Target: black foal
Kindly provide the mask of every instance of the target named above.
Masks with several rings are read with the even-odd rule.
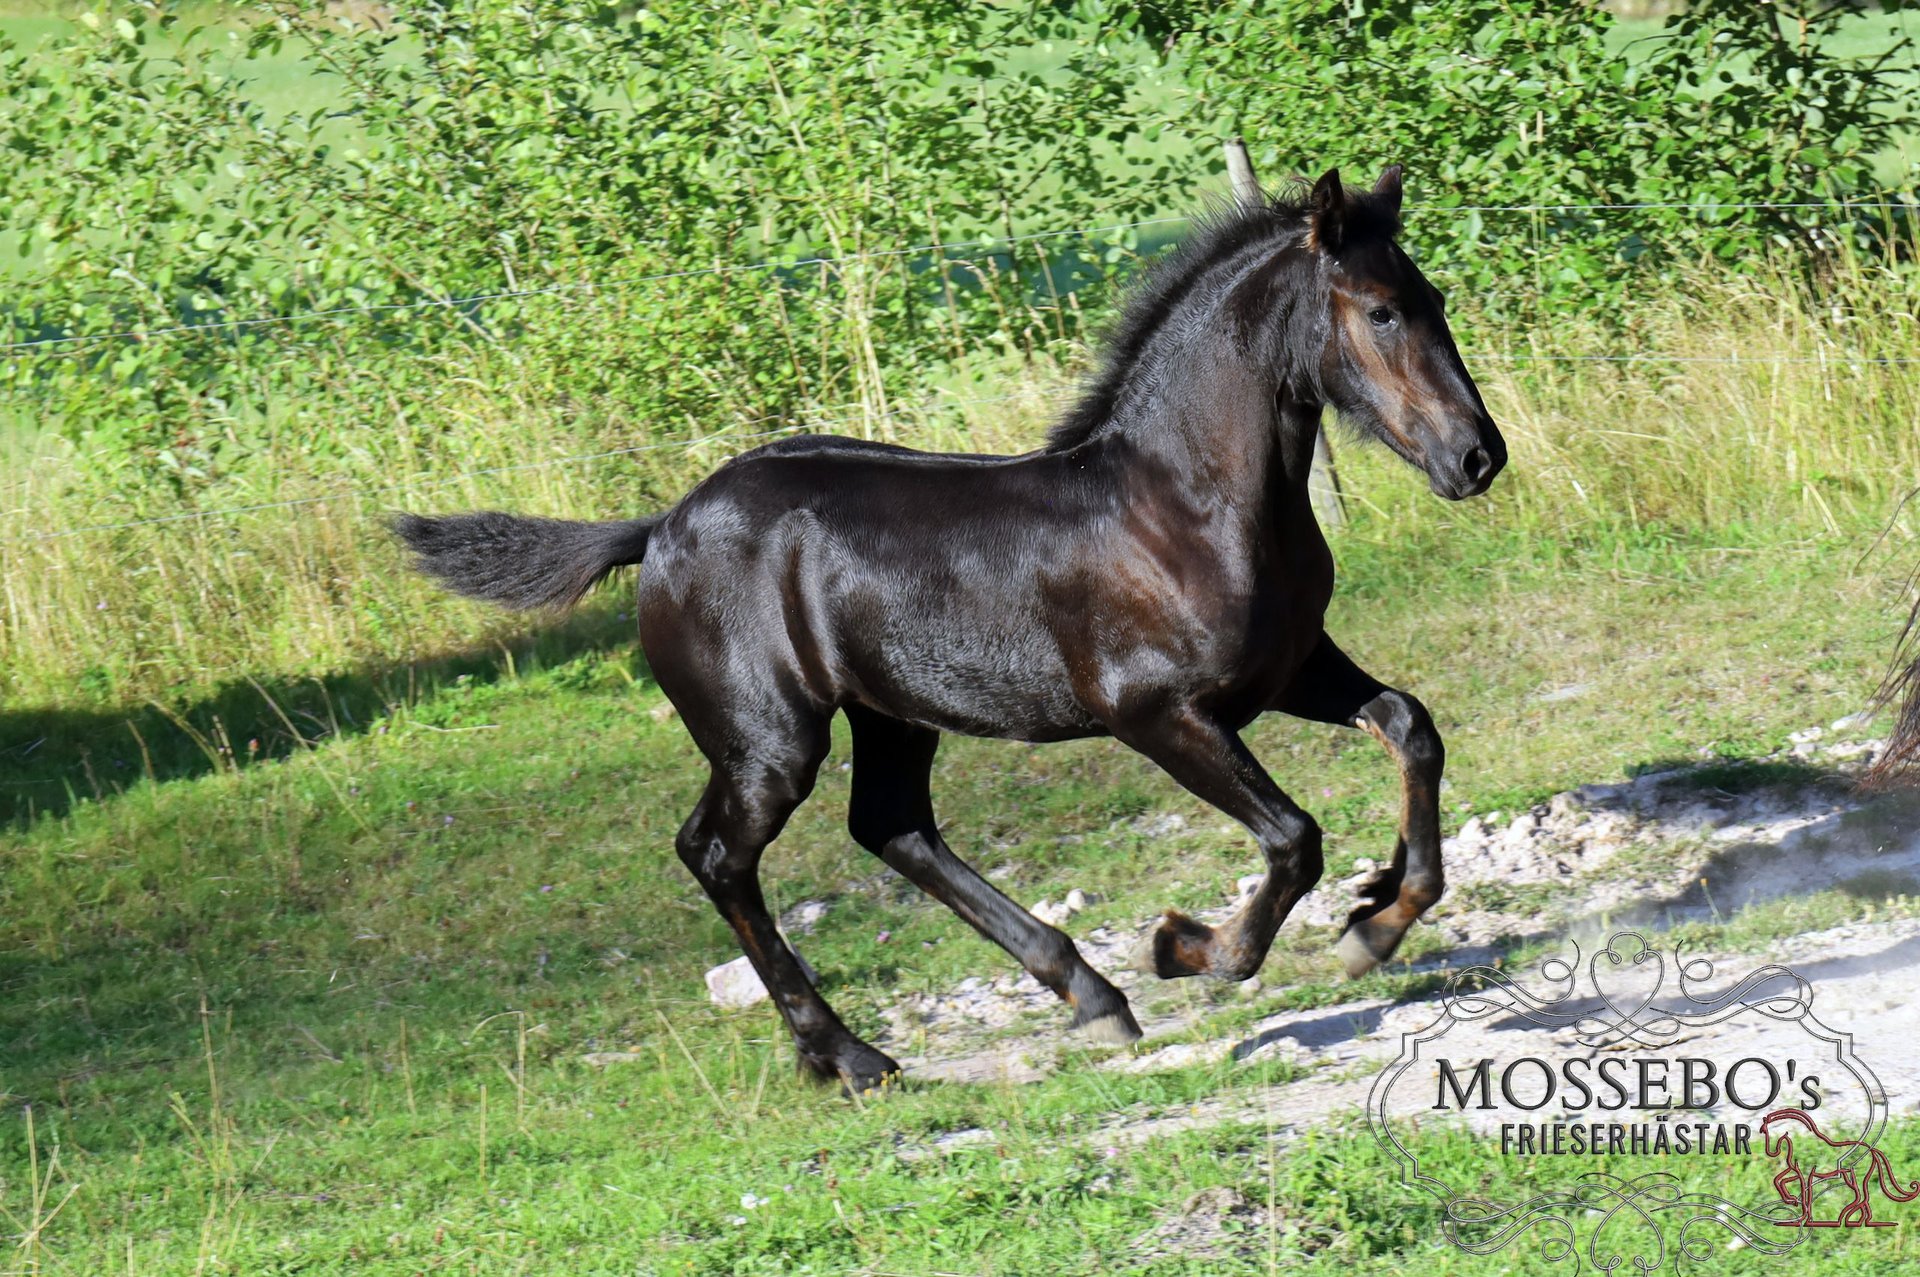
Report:
[[[397,520],[421,567],[461,593],[520,607],[570,604],[614,568],[641,562],[638,631],[653,673],[713,768],[705,793],[677,837],[677,850],[736,933],[814,1072],[865,1088],[898,1068],[842,1025],[777,932],[758,885],[759,858],[812,788],[837,710],[853,728],[852,837],[1002,947],[1074,1008],[1074,1025],[1112,1041],[1140,1034],[1122,994],[1084,961],[1071,941],[984,881],[944,844],[929,799],[929,773],[941,731],[1038,741],[1113,735],[1252,832],[1269,872],[1236,916],[1216,929],[1170,912],[1148,939],[1142,957],[1158,975],[1246,979],[1258,969],[1285,917],[1322,873],[1321,831],[1249,753],[1237,733],[1266,709],[1371,731],[1398,763],[1405,793],[1394,860],[1367,885],[1337,948],[1351,974],[1381,963],[1442,891],[1437,800],[1444,749],[1423,706],[1359,670],[1322,630],[1335,572],[1306,495],[1313,439],[1326,405],[1425,472],[1435,493],[1454,500],[1484,492],[1506,461],[1505,446],[1451,340],[1439,296],[1397,244],[1401,173],[1390,167],[1370,193],[1349,194],[1331,171],[1301,200],[1223,214],[1151,275],[1120,318],[1103,367],[1041,450],[1015,457],[936,455],[834,437],[789,438],[729,461],[664,516],[592,525],[490,514]]]

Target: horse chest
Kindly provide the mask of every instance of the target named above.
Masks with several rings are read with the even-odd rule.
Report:
[[[1211,601],[1210,631],[1237,664],[1260,665],[1266,655],[1285,663],[1298,638],[1302,657],[1318,638],[1333,589],[1334,565],[1329,549],[1317,526],[1309,520],[1288,525],[1228,549],[1219,557],[1212,574],[1219,586]]]
[[[1160,700],[1167,694],[1211,702],[1233,717],[1250,718],[1277,697],[1318,641],[1333,586],[1333,562],[1316,526],[1261,537],[1233,538],[1188,546],[1177,561],[1155,556],[1115,560],[1093,591],[1089,606],[1074,609],[1063,649],[1082,658],[1070,661],[1088,703],[1108,712]]]
[[[1316,528],[1310,542],[1284,545],[1258,560],[1246,598],[1230,611],[1215,634],[1215,659],[1223,665],[1217,680],[1221,691],[1242,690],[1265,702],[1278,694],[1317,644],[1332,594],[1334,576],[1332,558]]]

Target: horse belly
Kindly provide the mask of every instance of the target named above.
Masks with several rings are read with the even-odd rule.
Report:
[[[1076,700],[1060,652],[1040,627],[981,608],[928,609],[924,602],[900,601],[880,615],[861,607],[849,609],[848,623],[841,630],[842,676],[851,699],[898,718],[965,735],[1030,740],[1064,739],[1098,733],[1102,728]]]

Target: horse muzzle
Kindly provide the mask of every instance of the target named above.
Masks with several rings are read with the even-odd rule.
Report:
[[[1431,490],[1443,499],[1458,501],[1485,493],[1506,464],[1508,456],[1504,440],[1489,420],[1475,434],[1479,437],[1464,448],[1433,449],[1428,471]]]

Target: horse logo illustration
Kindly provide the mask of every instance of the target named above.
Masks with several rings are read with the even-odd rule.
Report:
[[[1920,1196],[1920,1181],[1901,1186],[1884,1154],[1870,1143],[1829,1139],[1805,1110],[1784,1107],[1768,1114],[1759,1125],[1767,1156],[1784,1156],[1783,1168],[1772,1181],[1782,1201],[1799,1209],[1799,1219],[1774,1221],[1781,1227],[1888,1227],[1892,1222],[1872,1219],[1869,1191],[1876,1181],[1888,1200],[1906,1202]],[[1853,1195],[1850,1201],[1833,1221],[1812,1219],[1815,1182],[1839,1179]]]

